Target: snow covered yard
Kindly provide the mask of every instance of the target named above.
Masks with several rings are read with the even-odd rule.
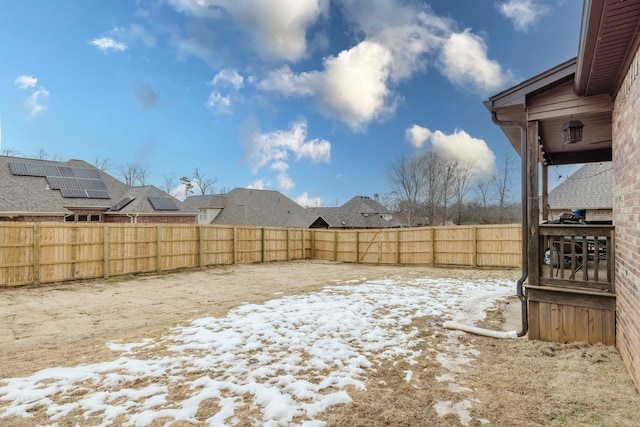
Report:
[[[472,324],[484,316],[484,311],[515,292],[514,281],[499,279],[468,279],[388,276],[380,278],[334,281],[321,290],[305,294],[288,296],[279,292],[273,299],[260,304],[248,303],[231,310],[224,316],[206,316],[172,329],[162,337],[142,339],[136,342],[109,342],[108,346],[114,354],[110,361],[42,369],[29,376],[0,380],[0,422],[48,425],[134,426],[163,425],[289,425],[322,426],[328,409],[350,402],[356,392],[366,392],[368,377],[384,364],[405,366],[402,380],[410,385],[420,373],[412,368],[427,359],[440,366],[440,373],[428,380],[436,384],[444,384],[455,398],[434,401],[428,409],[441,417],[453,415],[462,426],[493,421],[473,419],[470,410],[474,403],[472,385],[463,379],[466,366],[480,355],[471,342],[458,340],[464,333],[441,329],[443,321],[456,320]]]

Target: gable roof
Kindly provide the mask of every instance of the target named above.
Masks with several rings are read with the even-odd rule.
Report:
[[[548,200],[549,204],[552,209],[611,209],[613,204],[612,173],[612,162],[597,163],[585,164],[574,173],[552,190],[549,193]]]
[[[0,156],[0,215],[7,216],[29,215],[34,216],[65,216],[75,209],[91,209],[102,210],[112,215],[137,213],[171,215],[166,211],[155,210],[146,198],[150,197],[170,197],[168,194],[152,186],[131,187],[85,161],[73,159],[64,162],[5,156]],[[188,208],[176,200],[180,215],[198,215],[196,210]],[[111,209],[126,197],[134,197],[133,201],[121,210]]]
[[[223,209],[212,222],[212,224],[239,225],[274,227],[294,227],[303,228],[308,226],[307,213],[305,209],[278,191],[240,188],[235,188],[228,193],[221,195],[189,196],[185,200],[185,204],[198,209],[213,208]]]
[[[329,227],[336,228],[385,228],[406,227],[407,223],[402,217],[386,208],[376,201],[366,196],[355,196],[340,207],[308,208],[313,217],[319,217],[327,223]]]

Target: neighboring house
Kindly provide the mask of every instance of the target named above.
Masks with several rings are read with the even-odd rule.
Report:
[[[377,201],[366,196],[355,196],[340,207],[308,208],[309,212],[315,219],[308,227],[313,228],[350,229],[356,228],[358,229],[375,228],[391,228],[408,227],[408,222],[404,216],[393,212],[384,207]]]
[[[581,310],[575,312],[606,314],[607,324],[596,316],[590,317],[586,336],[598,330],[603,331],[613,328],[615,344],[636,386],[640,390],[640,254],[640,113],[640,0],[584,0],[577,58],[565,62],[490,98],[485,103],[493,118],[523,159],[523,204],[528,207],[522,226],[527,258],[522,277],[527,277],[529,307],[572,304]],[[604,234],[609,248],[607,254],[606,277],[581,277],[583,282],[608,281],[612,274],[609,294],[592,288],[584,291],[575,287],[575,278],[569,277],[565,285],[554,277],[544,276],[539,256],[545,249],[540,242],[561,231],[565,237],[580,236],[578,226],[545,226],[538,224],[539,207],[538,174],[542,172],[542,207],[544,212],[548,202],[546,188],[548,166],[601,162],[612,161],[612,227],[591,228],[590,233]],[[575,137],[564,139],[562,129],[571,131]],[[550,334],[570,332],[553,326]],[[579,307],[582,302],[592,304],[586,310]],[[550,320],[557,326],[560,318],[551,316]],[[587,259],[587,268],[599,258]],[[531,299],[535,293],[547,299]],[[608,317],[613,305],[614,319]]]
[[[306,228],[307,224],[306,210],[292,200],[277,191],[239,188],[235,188],[226,194],[216,195],[190,196],[185,199],[184,203],[192,208],[196,208],[200,211],[199,223],[227,225],[245,225],[252,226]]]
[[[407,227],[407,222],[404,218],[388,210],[376,201],[364,196],[356,196],[340,207],[312,208],[304,208],[278,191],[236,188],[228,193],[219,195],[189,196],[183,201],[189,206],[199,210],[199,222],[207,224],[242,225],[270,227],[313,228],[378,228]]]
[[[198,212],[153,186],[131,187],[86,162],[79,160],[72,160],[61,162],[4,156],[0,156],[0,220],[19,222],[68,222],[121,223],[195,223]]]
[[[585,220],[590,222],[611,221],[612,217],[613,196],[612,189],[612,162],[601,162],[584,165],[548,193],[549,214],[550,218],[555,218],[563,212],[571,212],[575,210],[586,209],[586,215]]]

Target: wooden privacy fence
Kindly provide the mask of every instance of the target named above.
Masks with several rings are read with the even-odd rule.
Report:
[[[76,225],[53,223],[0,223],[0,286],[12,286],[109,277],[229,264],[316,259],[344,262],[378,264],[430,264],[487,267],[515,267],[520,265],[521,227],[517,225],[438,227],[368,230],[328,230],[233,226],[151,224],[94,224]]]

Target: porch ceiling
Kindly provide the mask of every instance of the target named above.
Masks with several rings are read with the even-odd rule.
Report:
[[[631,56],[640,42],[640,0],[586,0],[583,11],[576,78],[576,94],[587,96],[606,93],[612,96],[617,92],[629,67]]]

